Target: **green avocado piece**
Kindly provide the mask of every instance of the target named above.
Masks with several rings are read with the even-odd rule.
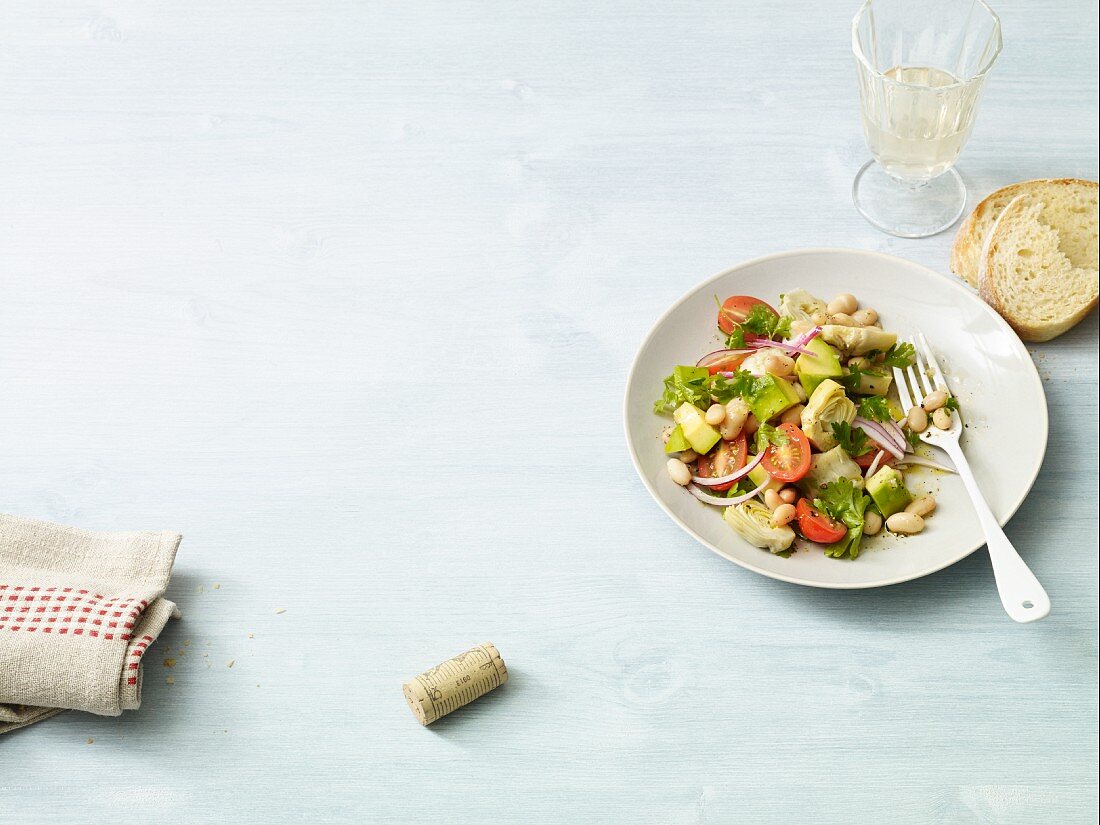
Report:
[[[904,509],[910,502],[912,498],[905,486],[901,473],[893,467],[884,466],[866,481],[866,490],[885,519]]]
[[[759,464],[748,472],[748,478],[751,482],[754,489],[764,483],[767,479],[769,484],[760,491],[759,496],[769,490],[773,490],[777,492],[786,485],[782,482],[770,477],[766,470]]]
[[[750,410],[759,422],[763,423],[776,416],[800,402],[799,397],[791,382],[767,373],[759,380],[751,398],[746,399]]]
[[[841,365],[839,351],[822,340],[820,336],[807,343],[804,348],[810,351],[813,355],[800,354],[795,360],[795,368],[801,383],[807,395],[811,395],[820,383],[827,378],[834,378],[843,375],[844,371]]]
[[[683,452],[691,447],[685,435],[681,426],[677,425],[671,433],[665,448],[665,453],[674,453]]]
[[[685,438],[693,450],[700,454],[706,454],[721,438],[719,431],[705,422],[703,411],[689,403],[685,402],[674,412],[673,416]]]

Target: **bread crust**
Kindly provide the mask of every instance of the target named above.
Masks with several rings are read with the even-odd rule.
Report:
[[[952,272],[980,290],[979,275],[983,260],[983,250],[986,239],[980,230],[993,215],[997,202],[1007,204],[1022,194],[1030,194],[1036,190],[1050,186],[1080,186],[1097,189],[1097,182],[1080,179],[1063,178],[1059,179],[1036,179],[1008,185],[994,191],[980,202],[959,228],[952,247],[950,265]],[[985,235],[993,233],[991,227]]]

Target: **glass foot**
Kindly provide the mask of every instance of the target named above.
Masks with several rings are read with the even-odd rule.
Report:
[[[854,180],[852,192],[855,205],[861,215],[877,228],[891,235],[908,238],[920,238],[937,234],[951,227],[962,216],[966,203],[966,190],[961,178],[954,168],[920,186],[911,186],[889,175],[873,159],[863,166]]]

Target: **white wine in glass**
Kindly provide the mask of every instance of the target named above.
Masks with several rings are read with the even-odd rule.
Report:
[[[999,19],[982,0],[867,0],[853,22],[853,46],[859,71],[862,117],[866,141],[874,159],[861,168],[852,189],[857,208],[870,222],[887,233],[905,237],[925,237],[950,227],[962,215],[966,200],[965,186],[953,167],[971,133],[984,80],[1002,48]]]

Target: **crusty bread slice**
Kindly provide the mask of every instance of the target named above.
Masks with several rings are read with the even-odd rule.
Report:
[[[1098,273],[1094,256],[1092,266],[1076,266],[1064,250],[1065,245],[1059,231],[1042,220],[1050,211],[1042,201],[1033,200],[1029,194],[1020,194],[1002,210],[987,235],[983,250],[979,275],[979,292],[982,298],[1002,315],[1025,341],[1039,342],[1049,340],[1067,331],[1098,305]],[[1092,253],[1096,254],[1095,228],[1092,237]],[[1082,239],[1074,239],[1072,243],[1080,248]]]
[[[1097,267],[1097,183],[1078,179],[1037,179],[1010,185],[995,191],[979,203],[957,232],[951,255],[951,270],[977,288],[983,246],[990,229],[1000,213],[1012,200],[1021,195],[1027,195],[1046,204],[1042,221],[1059,231],[1062,250],[1075,267]]]

